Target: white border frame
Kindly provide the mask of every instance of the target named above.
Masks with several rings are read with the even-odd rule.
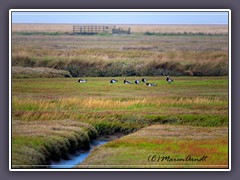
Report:
[[[9,171],[231,171],[231,10],[229,9],[10,9],[9,12]],[[161,12],[167,12],[171,11],[180,12],[220,12],[220,11],[224,12],[228,12],[228,26],[229,40],[228,38],[229,47],[228,51],[229,57],[229,76],[228,74],[229,88],[228,103],[229,107],[228,114],[229,119],[228,132],[228,148],[229,152],[228,156],[229,160],[229,168],[227,169],[170,169],[134,169],[106,169],[12,169],[12,163],[11,155],[12,149],[11,144],[12,126],[12,79],[11,75],[12,71],[11,70],[12,65],[11,60],[12,48],[11,50],[12,44],[12,12],[24,12],[22,11],[28,12],[32,12],[36,11],[41,12],[85,12],[93,11],[98,12],[117,12],[115,11],[124,12],[124,11],[133,12],[139,11],[146,12],[156,11]]]

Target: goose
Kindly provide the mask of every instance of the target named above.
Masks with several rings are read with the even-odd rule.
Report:
[[[78,82],[81,83],[86,83],[88,81],[85,79],[78,79]]]
[[[173,79],[168,76],[167,75],[166,81],[169,83],[173,82]]]
[[[124,84],[133,84],[133,83],[126,80],[126,77],[124,80]]]
[[[111,79],[110,82],[111,83],[115,83],[119,81],[115,79]]]
[[[145,83],[147,82],[147,79],[146,78],[142,78],[142,82]]]
[[[139,80],[135,80],[135,84],[140,84],[140,81]]]
[[[153,83],[146,83],[147,86],[157,86],[157,84]]]

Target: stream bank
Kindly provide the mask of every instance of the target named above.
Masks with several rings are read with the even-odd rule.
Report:
[[[76,151],[76,153],[68,155],[69,159],[61,159],[58,161],[51,161],[50,167],[48,167],[54,169],[58,168],[63,169],[67,168],[71,168],[75,167],[75,166],[80,164],[90,155],[92,150],[97,147],[101,145],[105,144],[111,141],[119,138],[123,136],[125,134],[117,133],[113,135],[108,135],[100,136],[97,138],[93,140],[91,140],[90,145],[90,149],[88,150],[82,150],[80,149]]]

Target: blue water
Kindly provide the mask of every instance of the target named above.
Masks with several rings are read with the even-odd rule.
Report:
[[[77,154],[71,155],[70,154],[70,158],[69,160],[65,160],[61,159],[60,161],[56,162],[55,161],[51,162],[50,168],[72,168],[77,165],[81,163],[89,156],[92,149],[97,146],[107,143],[109,141],[103,140],[93,140],[90,145],[90,150],[86,151],[79,151],[75,153]]]

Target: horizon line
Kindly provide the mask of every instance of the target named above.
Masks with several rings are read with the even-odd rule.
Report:
[[[41,23],[37,22],[12,22],[12,24],[65,24],[69,25],[74,24],[99,24],[103,25],[101,24],[112,25],[228,25],[228,23],[166,23],[156,24],[150,23],[152,24],[143,23],[139,24],[141,23],[92,23],[94,22],[89,23],[85,23],[69,22],[70,23],[66,22],[62,23],[54,22],[39,22]]]

